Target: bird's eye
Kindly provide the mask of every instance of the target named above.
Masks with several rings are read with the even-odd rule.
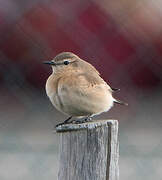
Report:
[[[68,65],[70,62],[66,60],[65,62],[64,60],[64,65]]]

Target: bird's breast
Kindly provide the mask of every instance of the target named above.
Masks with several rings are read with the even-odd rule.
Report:
[[[60,111],[62,111],[62,103],[58,93],[58,89],[59,81],[61,77],[57,76],[56,77],[53,73],[52,76],[51,74],[47,80],[46,85],[46,93],[52,103],[56,108],[57,109]]]

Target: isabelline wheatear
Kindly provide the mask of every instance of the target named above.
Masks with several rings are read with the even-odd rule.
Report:
[[[72,116],[76,120],[73,122],[78,122],[83,123],[81,122],[89,121],[93,116],[109,110],[113,105],[113,103],[126,104],[116,99],[112,96],[113,92],[118,90],[118,89],[110,87],[100,76],[99,72],[89,63],[83,60],[76,55],[70,52],[64,52],[57,55],[52,61],[48,61],[44,62],[52,67],[53,72],[49,77],[46,83],[46,91],[47,95],[54,106],[58,110],[70,117],[63,122],[58,125],[63,124],[71,122]]]

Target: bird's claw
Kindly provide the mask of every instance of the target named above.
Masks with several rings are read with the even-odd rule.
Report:
[[[92,121],[92,117],[89,116],[85,118],[81,118],[76,120],[68,121],[72,118],[69,118],[63,122],[56,125],[55,128],[57,128],[59,126],[72,123],[75,124],[80,124]]]
[[[92,121],[92,117],[85,117],[87,118],[76,119],[78,120],[73,120],[72,123],[77,124],[79,124],[88,122]]]

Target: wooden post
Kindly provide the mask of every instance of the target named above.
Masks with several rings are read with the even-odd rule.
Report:
[[[118,133],[118,120],[99,120],[99,121],[80,124],[68,124],[57,127],[56,131],[60,133],[60,165],[59,169],[58,180],[119,180],[119,169],[118,162],[119,156]]]

